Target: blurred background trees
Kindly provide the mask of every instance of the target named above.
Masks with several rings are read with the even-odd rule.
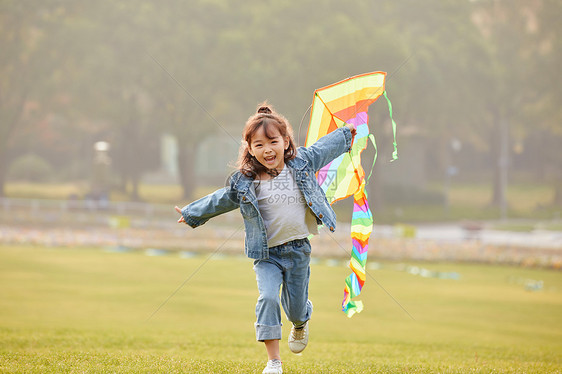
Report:
[[[115,187],[138,199],[138,185],[144,180],[182,184],[184,198],[189,199],[200,184],[220,182],[201,178],[201,173],[235,159],[243,124],[259,102],[267,99],[294,124],[295,136],[303,144],[309,118],[303,119],[315,89],[356,74],[380,70],[389,72],[387,87],[399,127],[399,161],[388,167],[390,126],[385,102],[380,101],[371,107],[371,127],[379,143],[379,159],[371,187],[377,204],[393,196],[384,196],[385,186],[400,184],[407,193],[422,193],[429,183],[444,183],[453,176],[467,180],[488,181],[494,192],[490,204],[505,207],[505,188],[511,177],[529,178],[555,186],[554,204],[562,204],[562,117],[558,67],[562,66],[560,45],[562,6],[557,0],[452,0],[355,2],[346,0],[320,2],[310,0],[273,2],[249,1],[237,4],[223,0],[170,1],[162,3],[140,0],[77,2],[67,0],[21,1],[0,0],[0,196],[4,194],[5,178],[22,178],[22,169],[38,170],[39,179],[54,181],[88,179],[91,175],[95,142],[108,141]],[[163,171],[163,159],[177,166]],[[227,177],[227,165],[215,173]]]

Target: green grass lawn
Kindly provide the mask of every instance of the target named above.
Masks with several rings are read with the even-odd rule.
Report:
[[[240,257],[216,257],[204,264],[205,256],[183,259],[176,255],[149,257],[140,252],[112,253],[97,249],[67,249],[0,246],[0,373],[261,373],[266,360],[264,347],[255,341],[253,325],[257,293],[251,260]],[[282,345],[284,373],[562,373],[562,273],[545,270],[463,264],[416,264],[430,270],[460,273],[460,279],[426,278],[399,270],[396,264],[384,263],[381,269],[371,269],[361,298],[366,306],[363,312],[349,319],[340,310],[344,279],[348,272],[345,266],[329,266],[329,262],[322,261],[313,265],[310,293],[315,308],[310,327],[310,344],[302,355],[291,355],[285,341]],[[535,293],[526,289],[524,283],[529,279],[543,281],[543,288]],[[192,278],[149,320],[150,315],[193,273]],[[377,284],[375,278],[416,320],[411,319]],[[284,337],[288,332],[290,323],[284,323]]]

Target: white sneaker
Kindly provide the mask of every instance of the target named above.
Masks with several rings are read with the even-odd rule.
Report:
[[[306,347],[308,342],[308,320],[301,328],[297,328],[293,325],[288,339],[288,343],[290,350],[294,353],[299,353],[303,351]]]
[[[273,359],[268,361],[267,365],[264,369],[262,373],[263,374],[282,374],[283,370],[282,369],[282,362],[277,359]]]

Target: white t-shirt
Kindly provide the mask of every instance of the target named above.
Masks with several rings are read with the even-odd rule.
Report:
[[[293,240],[306,238],[311,234],[318,234],[317,222],[313,213],[306,204],[305,198],[296,183],[293,175],[289,168],[285,166],[278,176],[269,180],[255,180],[254,182],[258,201],[258,206],[266,228],[269,248],[280,245]]]

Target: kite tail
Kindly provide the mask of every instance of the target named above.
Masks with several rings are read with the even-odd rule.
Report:
[[[367,200],[367,195],[365,188],[372,174],[377,156],[377,145],[373,134],[369,134],[369,138],[374,146],[375,151],[375,155],[369,175],[366,180],[363,180],[359,189],[354,195],[354,208],[351,223],[351,235],[353,246],[351,258],[349,263],[352,273],[345,279],[344,296],[342,303],[342,309],[349,318],[363,310],[363,303],[359,300],[351,300],[360,294],[366,278],[366,265],[368,249],[368,242],[373,226],[373,218]],[[396,136],[396,124],[393,118],[393,114],[392,105],[385,90],[382,95],[386,98],[393,131],[393,147],[392,162],[398,159]]]
[[[397,143],[396,138],[396,124],[393,118],[393,111],[391,102],[389,98],[388,97],[386,90],[382,93],[385,98],[387,102],[390,117],[392,125],[393,133],[393,146],[394,148],[391,161],[394,161],[398,159]]]
[[[373,223],[373,218],[367,200],[365,189],[365,182],[363,181],[360,190],[354,194],[354,205],[351,223],[351,235],[353,247],[349,266],[353,272],[345,279],[344,298],[342,304],[342,309],[348,317],[352,317],[354,313],[359,313],[363,308],[363,304],[360,300],[352,301],[352,299],[360,294],[366,278],[366,267],[369,237],[372,231]]]

